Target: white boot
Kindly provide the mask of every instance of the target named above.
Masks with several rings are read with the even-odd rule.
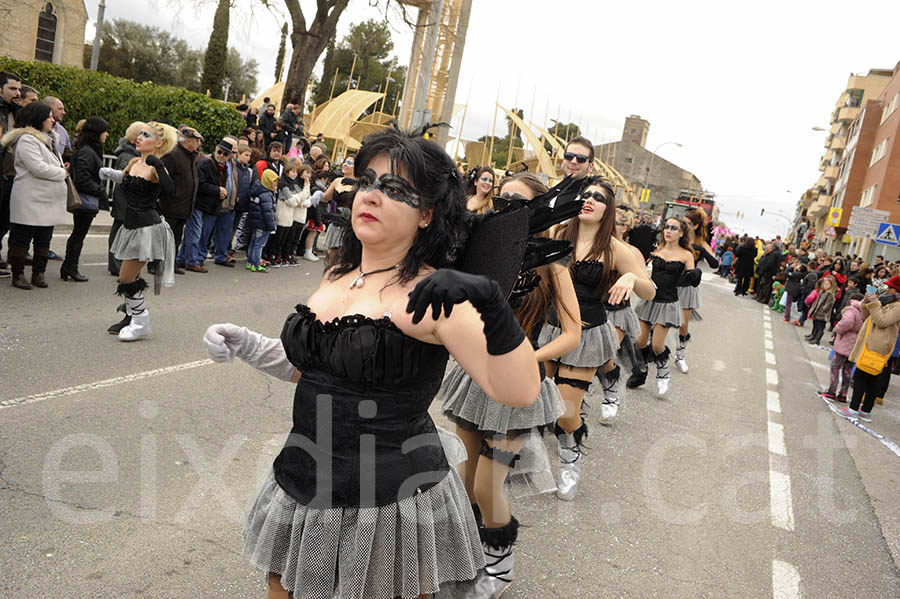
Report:
[[[600,379],[603,385],[604,397],[601,407],[601,422],[607,425],[616,419],[620,403],[618,389],[621,370],[617,364],[614,369],[609,372],[600,375]]]
[[[588,429],[583,422],[580,428],[571,434],[567,433],[557,425],[556,433],[559,444],[559,478],[557,495],[560,500],[569,501],[574,500],[577,494],[582,471],[583,457],[579,441]]]
[[[514,559],[513,546],[517,538],[519,523],[513,516],[510,523],[503,527],[495,529],[481,528],[482,544],[486,564],[485,568],[478,573],[473,587],[466,592],[465,599],[498,599],[512,583],[514,578]]]
[[[118,337],[120,341],[135,341],[147,337],[151,331],[150,326],[149,311],[145,309],[141,314],[133,314],[131,318],[131,323],[119,331]]]
[[[661,354],[655,354],[655,362],[657,370],[656,378],[658,387],[658,395],[663,396],[668,392],[670,380],[670,370],[668,364],[670,355],[670,351],[668,347],[666,347]]]
[[[679,340],[676,349],[676,356],[675,363],[677,367],[683,374],[687,374],[689,370],[686,360],[686,346],[690,339],[690,334],[685,336],[679,335]]]

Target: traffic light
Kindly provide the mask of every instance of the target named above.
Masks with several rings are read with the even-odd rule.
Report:
[[[764,216],[765,208],[762,208],[761,210],[761,214],[759,215]]]

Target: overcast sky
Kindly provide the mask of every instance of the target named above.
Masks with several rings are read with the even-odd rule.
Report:
[[[851,73],[865,73],[871,68],[893,68],[900,59],[896,28],[900,20],[900,2],[879,2],[877,12],[864,13],[844,0],[761,0],[754,3],[634,0],[614,3],[595,0],[474,0],[456,102],[464,104],[471,93],[463,138],[473,138],[490,133],[494,101],[499,91],[501,106],[517,105],[529,114],[534,99],[534,121],[543,122],[549,104],[549,118],[571,116],[596,143],[620,140],[625,117],[635,113],[650,121],[648,150],[673,140],[684,146],[666,145],[658,154],[699,176],[705,189],[716,193],[724,221],[734,229],[766,236],[785,233],[786,221],[771,214],[778,211],[792,218],[799,196],[816,182],[825,133],[811,131],[814,126],[827,127],[833,107]],[[206,47],[216,3],[184,0],[107,0],[106,19],[128,18],[170,30],[197,47]],[[261,91],[272,83],[281,21],[253,0],[238,0],[240,14],[232,16],[229,43],[259,61]],[[370,0],[352,0],[339,25],[339,40],[353,22],[384,17],[384,11],[370,7]],[[396,53],[402,64],[408,64],[412,35],[393,14]],[[98,0],[85,0],[92,24],[95,18]],[[747,212],[744,220],[734,218],[737,210]],[[312,11],[314,0],[300,2]],[[183,7],[174,16],[172,6]]]

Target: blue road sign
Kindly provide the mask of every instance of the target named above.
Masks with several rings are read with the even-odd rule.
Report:
[[[897,246],[900,241],[900,225],[891,223],[884,222],[879,224],[876,236],[875,241],[881,243],[888,245]]]

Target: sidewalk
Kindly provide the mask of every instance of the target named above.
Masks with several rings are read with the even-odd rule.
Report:
[[[108,234],[113,224],[113,220],[109,212],[101,211],[94,217],[89,233],[94,234]],[[63,233],[72,232],[74,224],[73,216],[70,212],[67,216],[67,223],[62,225],[57,225],[54,229],[54,233]]]
[[[873,435],[849,420],[832,412],[843,440],[851,454],[866,490],[872,501],[872,506],[882,527],[882,531],[896,564],[900,565],[900,504],[896,501],[900,494],[900,477],[885,474],[899,471],[900,457]],[[900,444],[900,377],[893,376],[882,405],[876,404],[872,412],[873,422],[861,424],[867,429],[896,444]],[[812,346],[801,337],[811,331],[809,326],[801,328],[778,321],[794,330],[814,371],[819,390],[827,390],[830,381],[829,360],[831,346],[827,344],[831,334],[826,331],[822,345]],[[832,403],[822,400],[822,410],[829,410],[825,403]],[[833,403],[836,407],[840,408],[847,404]]]

